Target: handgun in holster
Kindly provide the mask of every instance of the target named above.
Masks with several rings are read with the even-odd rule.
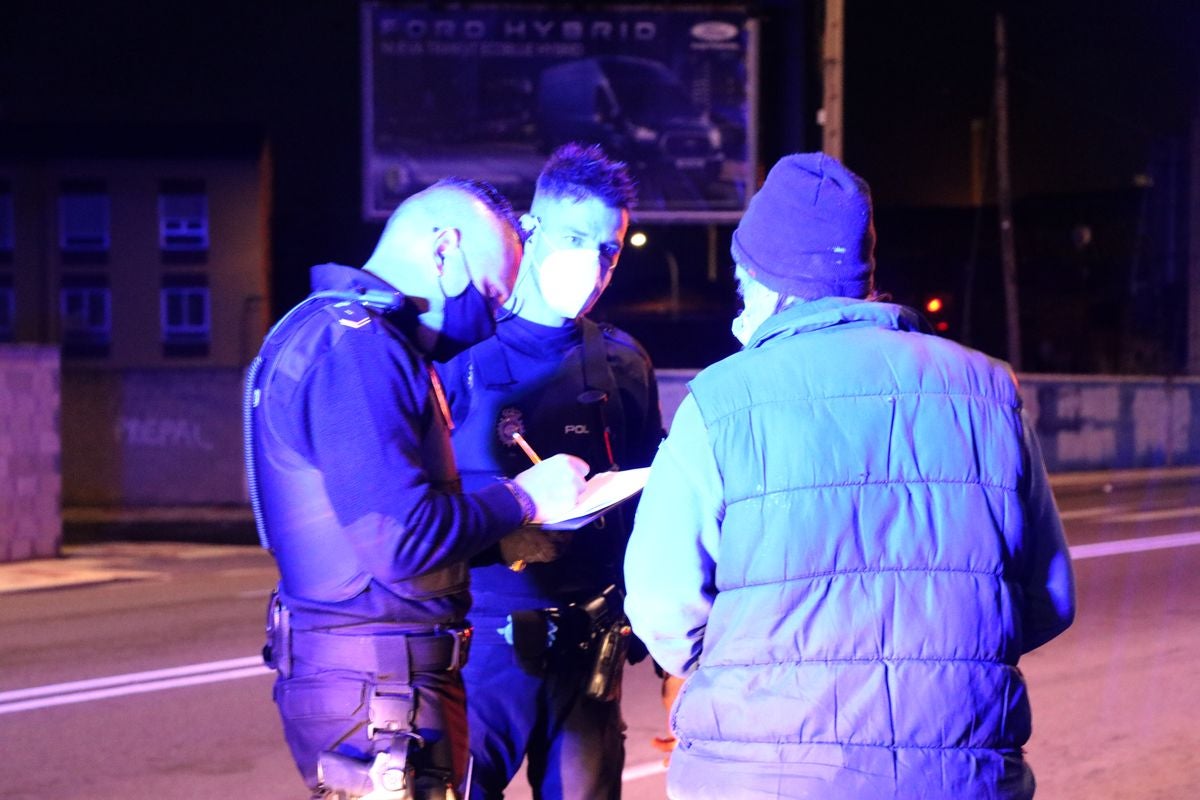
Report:
[[[425,743],[413,729],[415,702],[411,685],[370,688],[368,737],[372,740],[390,740],[390,745],[365,760],[333,751],[320,752],[317,765],[318,781],[322,789],[333,796],[357,800],[454,800],[457,796],[447,775],[436,774],[436,769],[416,773],[410,756]],[[266,642],[263,648],[263,662],[286,679],[292,672],[292,635],[290,613],[275,590],[269,600],[266,619]]]
[[[621,679],[632,632],[629,622],[623,611],[624,592],[615,585],[610,585],[601,594],[578,606],[587,616],[589,623],[588,642],[587,646],[592,656],[592,665],[587,681],[586,694],[589,698],[606,702],[614,701],[620,698]]]
[[[589,666],[585,692],[588,698],[606,702],[619,699],[623,666],[627,655],[632,632],[623,610],[623,592],[615,585],[611,585],[602,592],[589,600],[559,608],[548,608],[511,614],[513,651],[519,663],[533,674],[541,674],[549,659],[587,657]]]
[[[391,685],[386,687],[372,686],[368,703],[368,737],[372,742],[389,743],[387,747],[364,759],[332,751],[323,751],[318,755],[317,773],[319,786],[327,792],[336,792],[339,796],[356,800],[456,800],[457,796],[452,784],[452,776],[445,770],[417,767],[415,756],[426,742],[414,729],[415,699],[411,686]]]
[[[407,754],[394,755],[390,750],[376,754],[373,761],[366,761],[331,751],[322,752],[318,758],[317,774],[319,786],[328,792],[338,792],[341,796],[364,800],[414,800],[413,787],[413,777],[407,762]]]
[[[273,590],[267,609],[265,630],[266,640],[262,650],[262,655],[265,665],[277,671],[283,679],[291,675],[291,636],[290,613],[279,597],[278,590]]]

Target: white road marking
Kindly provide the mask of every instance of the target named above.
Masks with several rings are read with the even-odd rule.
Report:
[[[1134,503],[1112,506],[1098,506],[1067,510],[1060,510],[1059,517],[1064,521],[1102,517],[1115,513],[1123,513],[1131,511],[1138,507]]]
[[[266,675],[273,672],[263,665],[259,656],[194,664],[177,667],[0,692],[0,715],[23,711],[121,696]],[[1189,546],[1200,545],[1200,531],[1076,545],[1069,548],[1074,560]],[[631,766],[623,770],[622,781],[627,783],[665,773],[668,769],[661,759]],[[1076,511],[1076,519],[1086,514]]]
[[[1071,558],[1074,560],[1188,546],[1200,544],[1200,531],[1172,534],[1076,545],[1070,547]]]
[[[1189,507],[1165,509],[1125,513],[1112,516],[1109,521],[1122,523],[1129,522],[1144,522],[1189,517],[1200,516],[1200,507]]]
[[[0,715],[27,710],[181,687],[263,675],[271,672],[263,663],[260,656],[249,657],[189,665],[179,667],[48,685],[4,692],[0,692]]]
[[[664,773],[667,771],[667,766],[661,759],[655,761],[629,767],[625,769],[622,774],[622,783],[628,783],[644,778]]]

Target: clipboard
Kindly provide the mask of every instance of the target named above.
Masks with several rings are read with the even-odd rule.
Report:
[[[586,525],[618,505],[641,492],[645,485],[650,471],[649,467],[598,473],[588,480],[575,506],[566,512],[537,524],[541,528],[549,530],[575,530]]]

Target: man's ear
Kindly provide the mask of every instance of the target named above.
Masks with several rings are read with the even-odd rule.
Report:
[[[434,241],[434,253],[439,275],[441,275],[446,255],[461,249],[461,231],[455,227],[437,230]]]

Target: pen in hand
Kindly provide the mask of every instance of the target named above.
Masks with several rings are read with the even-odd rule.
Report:
[[[529,458],[534,465],[540,464],[542,460],[527,442],[520,433],[515,431],[511,434],[513,439],[520,447]]]

